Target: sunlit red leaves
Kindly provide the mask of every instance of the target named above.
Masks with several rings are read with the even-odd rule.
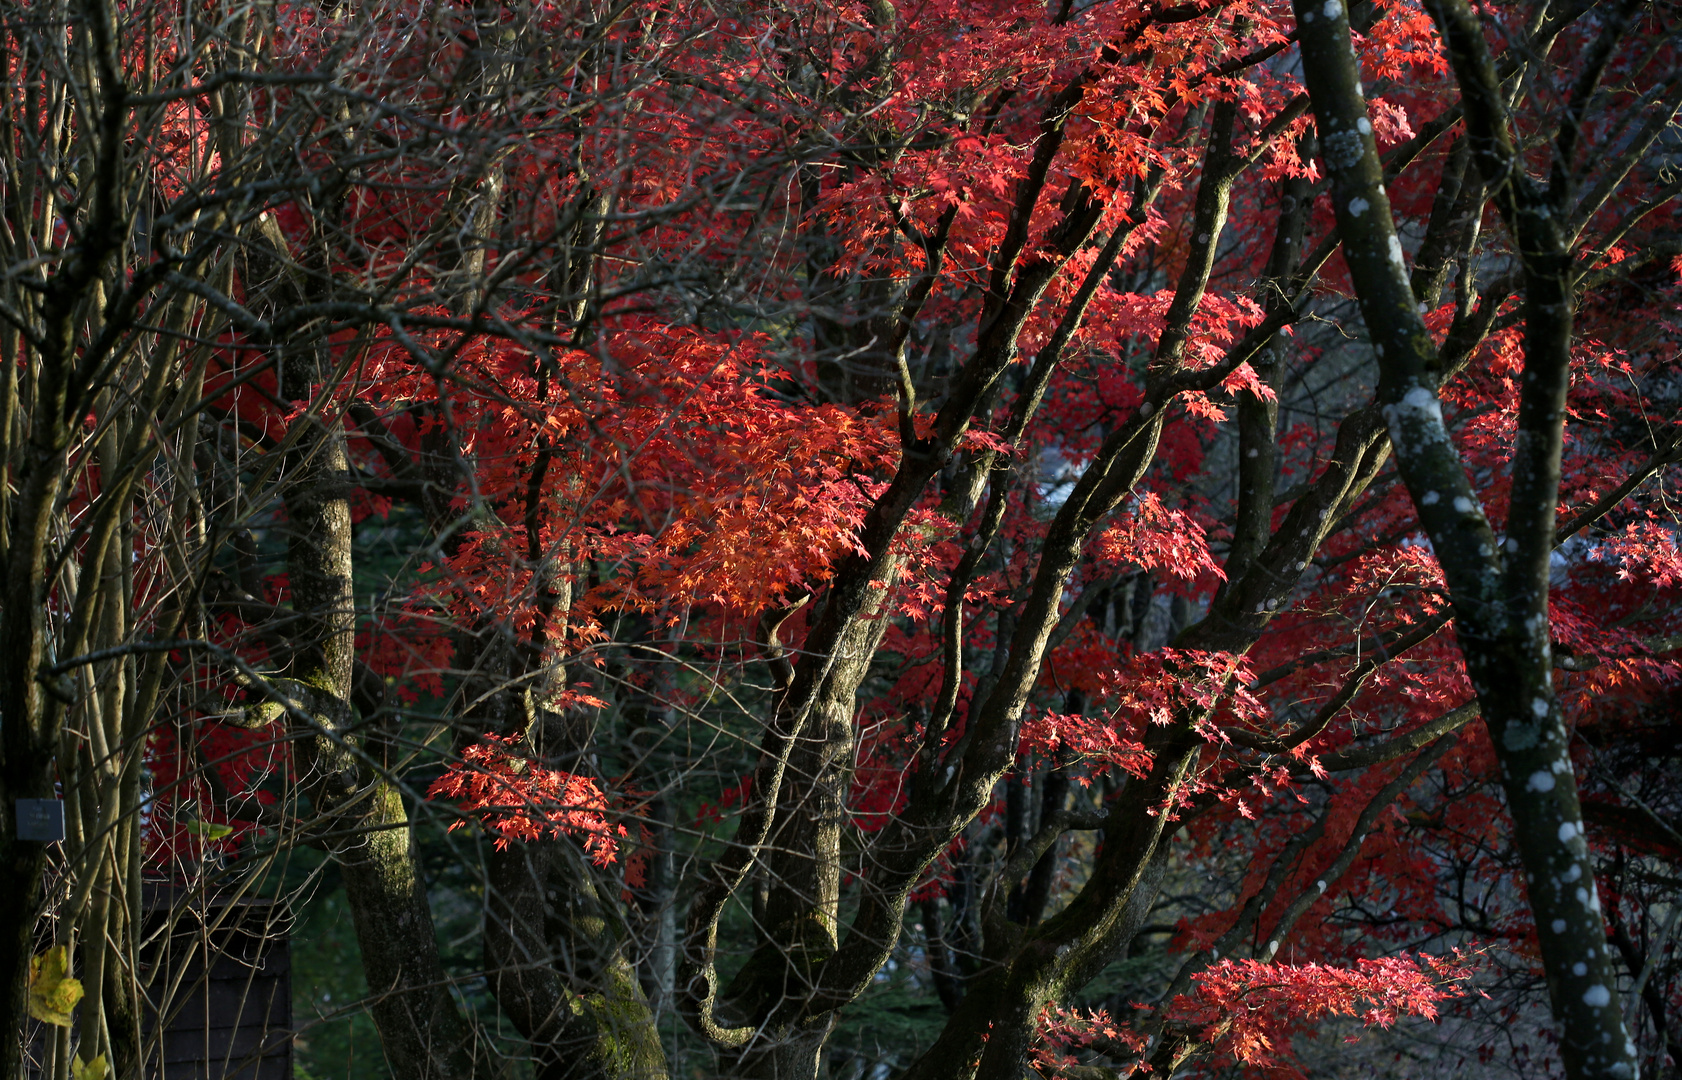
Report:
[[[1675,527],[1648,522],[1631,522],[1622,532],[1614,533],[1599,541],[1589,553],[1590,560],[1616,567],[1618,581],[1644,584],[1657,589],[1673,588],[1682,584],[1682,560]]]
[[[1043,751],[1048,754],[1063,754],[1087,767],[1081,778],[1082,784],[1090,784],[1092,779],[1114,768],[1139,778],[1148,774],[1153,758],[1140,741],[1130,736],[1131,726],[1111,720],[1090,718],[1083,715],[1046,714],[1023,723],[1021,730],[1022,746]]]
[[[603,454],[597,468],[608,486],[602,498],[642,513],[624,523],[636,532],[620,532],[606,521],[596,543],[605,555],[637,568],[618,588],[617,599],[639,606],[691,600],[752,612],[828,578],[834,560],[857,546],[853,535],[898,444],[887,423],[839,406],[792,408],[778,401],[762,381],[752,343],[684,335],[625,340],[626,374],[617,415],[597,420],[635,453]],[[622,468],[630,481],[610,484]]]
[[[1301,1076],[1291,1057],[1290,1038],[1324,1017],[1352,1016],[1367,1026],[1388,1027],[1407,1014],[1435,1020],[1439,1003],[1465,994],[1462,984],[1473,972],[1458,958],[1400,956],[1358,960],[1351,966],[1270,964],[1254,960],[1223,960],[1192,977],[1198,989],[1171,1002],[1168,1015],[1175,1021],[1197,1028],[1201,1038],[1243,1065],[1289,1076]]]
[[[1222,579],[1224,575],[1212,557],[1201,525],[1187,512],[1166,507],[1156,492],[1145,491],[1135,496],[1092,544],[1093,555],[1101,566],[1129,565],[1149,570],[1159,570],[1184,579],[1195,579],[1206,574]]]
[[[461,758],[427,788],[428,799],[449,799],[496,836],[496,847],[504,850],[510,842],[569,837],[579,839],[594,863],[605,867],[617,857],[619,839],[628,835],[624,826],[609,821],[607,799],[593,779],[547,767],[519,752],[519,738],[487,735],[482,742],[464,750]],[[451,831],[465,826],[465,819],[450,824]]]
[[[569,618],[543,624],[552,647],[565,654],[590,643],[596,614],[618,608],[677,613],[699,604],[748,613],[824,582],[835,559],[854,549],[853,535],[896,445],[886,421],[840,406],[792,407],[770,389],[752,337],[713,335],[643,323],[623,325],[608,336],[599,355],[569,354],[550,360],[506,346],[476,345],[457,354],[454,378],[441,385],[401,350],[384,345],[373,350],[362,385],[367,396],[391,412],[390,431],[408,445],[421,436],[403,414],[408,404],[447,398],[454,448],[476,464],[472,485],[456,504],[470,520],[446,558],[418,587],[412,602],[418,620],[435,610],[472,622],[495,621],[528,635],[538,623],[543,596],[564,584],[575,591]],[[607,580],[587,594],[571,568],[592,560],[613,570]],[[545,477],[534,504],[532,477],[541,464]],[[385,467],[369,453],[371,471]]]
[[[1212,741],[1219,743],[1218,726],[1243,718],[1253,718],[1264,713],[1263,705],[1244,685],[1250,671],[1241,658],[1227,654],[1165,648],[1151,653],[1126,657],[1101,677],[1098,702],[1084,714],[1064,715],[1049,711],[1022,723],[1021,750],[1064,756],[1082,765],[1081,783],[1114,768],[1141,777],[1149,771],[1153,759],[1142,743],[1148,729],[1191,718]],[[1178,792],[1167,811],[1188,795],[1190,790]],[[1201,791],[1205,781],[1198,779],[1191,784]]]
[[[1305,1075],[1297,1065],[1291,1043],[1294,1036],[1311,1033],[1318,1022],[1330,1017],[1350,1017],[1369,1027],[1389,1028],[1405,1015],[1436,1020],[1440,1003],[1463,996],[1474,969],[1458,954],[1448,958],[1403,954],[1379,959],[1359,959],[1347,967],[1314,963],[1299,965],[1223,960],[1192,976],[1197,989],[1170,1002],[1164,1018],[1169,1027],[1190,1029],[1219,1059],[1229,1057],[1249,1073],[1298,1079]],[[1080,1063],[1073,1050],[1095,1046],[1112,1056],[1133,1056],[1135,1063],[1120,1074],[1137,1077],[1150,1073],[1150,1065],[1137,1059],[1151,1044],[1134,1026],[1102,1009],[1067,1008],[1053,1003],[1041,1011],[1032,1059],[1037,1074],[1049,1079]]]
[[[1404,597],[1429,615],[1441,609],[1447,600],[1441,569],[1429,544],[1423,538],[1408,536],[1395,545],[1380,547],[1368,555],[1353,561],[1342,584],[1352,597],[1360,597],[1370,606],[1376,598],[1388,601],[1385,607],[1394,607]]]
[[[1362,33],[1364,43],[1371,47],[1362,50],[1363,69],[1373,81],[1384,80],[1403,86],[1425,82],[1420,76],[1445,73],[1449,65],[1429,16],[1425,10],[1397,0],[1381,0],[1376,6],[1383,15]]]

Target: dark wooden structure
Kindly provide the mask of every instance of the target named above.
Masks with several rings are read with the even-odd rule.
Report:
[[[184,899],[161,890],[148,899],[142,961],[148,999],[160,1009],[147,1017],[145,1076],[150,1080],[293,1080],[289,914],[283,904],[263,899]]]

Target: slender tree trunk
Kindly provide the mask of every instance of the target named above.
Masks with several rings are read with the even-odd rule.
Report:
[[[1304,66],[1345,253],[1381,370],[1379,393],[1399,468],[1450,588],[1460,645],[1499,761],[1539,939],[1566,1070],[1569,1077],[1633,1080],[1639,1067],[1622,1019],[1617,984],[1583,829],[1566,727],[1551,682],[1548,570],[1553,545],[1574,301],[1561,184],[1545,191],[1529,178],[1506,125],[1504,97],[1476,14],[1461,0],[1434,0],[1431,6],[1461,86],[1471,151],[1514,238],[1525,279],[1525,358],[1506,537],[1497,540],[1445,425],[1438,393],[1439,363],[1435,346],[1419,314],[1385,191],[1346,15],[1341,5],[1297,2]]]

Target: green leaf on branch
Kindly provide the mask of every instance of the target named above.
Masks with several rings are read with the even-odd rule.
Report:
[[[101,1053],[90,1060],[85,1060],[79,1057],[73,1060],[71,1070],[73,1080],[104,1080],[109,1071],[105,1055]]]
[[[29,1014],[42,1022],[68,1028],[72,1022],[71,1012],[83,996],[84,990],[80,981],[70,976],[68,947],[61,945],[31,959],[29,985]]]

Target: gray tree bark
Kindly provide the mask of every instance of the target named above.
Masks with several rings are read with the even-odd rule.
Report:
[[[1446,428],[1438,392],[1439,354],[1419,312],[1389,205],[1345,10],[1339,0],[1296,0],[1305,73],[1344,249],[1381,372],[1379,395],[1399,469],[1448,583],[1461,647],[1501,766],[1516,846],[1523,862],[1568,1076],[1632,1080],[1639,1067],[1619,1009],[1616,966],[1609,950],[1584,835],[1564,717],[1551,683],[1547,564],[1555,542],[1555,518],[1574,302],[1562,185],[1543,190],[1526,176],[1507,129],[1502,100],[1479,20],[1461,0],[1437,0],[1431,5],[1461,85],[1471,152],[1515,240],[1524,274],[1525,364],[1506,536],[1496,538]]]

